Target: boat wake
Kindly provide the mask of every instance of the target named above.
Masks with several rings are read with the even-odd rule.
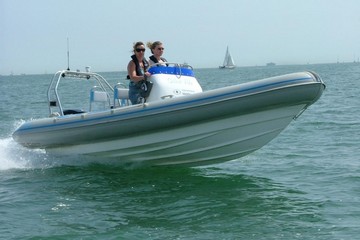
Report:
[[[45,151],[40,149],[30,149],[26,148],[15,142],[11,136],[0,139],[0,170],[19,169],[45,168],[51,166],[52,166]],[[15,129],[25,122],[24,120],[19,120],[14,122],[12,128]]]
[[[121,166],[122,168],[129,169],[140,168],[144,165],[140,163],[127,164],[123,164],[113,159],[109,159],[82,155],[65,155],[65,156],[48,153],[43,149],[31,149],[24,147],[13,140],[11,136],[3,138],[0,138],[0,171],[16,169],[45,169],[54,167],[65,166],[84,166],[94,164],[102,164],[114,166]],[[21,125],[25,121],[18,121],[14,123],[13,128],[17,129],[16,128]]]
[[[45,169],[54,167],[65,166],[81,166],[98,163],[103,164],[116,164],[112,159],[108,161],[106,159],[93,157],[74,155],[76,156],[61,156],[49,154],[43,149],[29,149],[22,146],[17,143],[10,137],[4,139],[0,139],[0,171],[6,170],[17,169]],[[125,166],[123,167],[137,168],[133,166]]]
[[[3,171],[15,169],[19,170],[38,169],[45,169],[54,167],[65,166],[85,166],[93,164],[98,164],[105,165],[116,166],[120,167],[124,169],[135,169],[144,167],[144,164],[138,163],[128,163],[126,164],[116,161],[116,159],[107,159],[103,157],[96,157],[81,155],[65,155],[65,156],[48,153],[43,149],[31,149],[24,147],[13,140],[11,136],[3,138],[0,138],[0,171]],[[13,128],[15,129],[23,123],[25,122],[21,120],[14,123]]]
[[[17,169],[45,168],[49,162],[46,161],[47,157],[44,150],[35,149],[27,149],[17,144],[11,137],[3,139],[0,139],[0,170]]]

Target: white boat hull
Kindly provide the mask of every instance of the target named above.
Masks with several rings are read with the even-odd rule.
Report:
[[[123,163],[132,162],[140,162],[152,165],[195,164],[195,165],[210,164],[239,158],[248,154],[260,148],[269,142],[279,134],[293,119],[293,117],[303,109],[304,105],[294,106],[260,112],[198,124],[190,125],[159,132],[140,135],[127,138],[108,141],[97,143],[83,144],[72,146],[49,149],[50,153],[65,155],[83,154],[91,156],[98,156],[110,158],[116,158]]]

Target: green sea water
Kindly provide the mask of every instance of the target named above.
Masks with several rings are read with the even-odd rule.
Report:
[[[124,166],[114,163],[102,163],[100,158],[93,161],[77,157],[57,157],[46,154],[42,149],[29,150],[18,145],[11,138],[12,132],[24,121],[48,115],[46,96],[47,87],[52,75],[0,76],[0,235],[0,239],[359,239],[360,205],[360,116],[360,63],[342,64],[332,64],[256,67],[240,67],[233,70],[207,69],[195,69],[195,75],[205,90],[217,88],[287,73],[309,70],[317,72],[327,85],[324,95],[275,139],[263,148],[243,158],[221,164],[194,168],[182,167],[158,167]],[[124,79],[125,72],[102,73],[112,84]]]

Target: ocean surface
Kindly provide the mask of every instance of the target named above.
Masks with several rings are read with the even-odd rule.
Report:
[[[234,70],[206,69],[195,69],[196,76],[205,90],[231,85],[282,74],[308,70],[317,72],[328,86],[322,97],[277,137],[263,148],[243,158],[221,164],[194,168],[184,167],[133,167],[104,163],[99,158],[94,162],[75,157],[71,159],[51,156],[40,150],[30,150],[20,146],[12,140],[11,134],[23,121],[48,116],[46,94],[51,75],[0,76],[0,239],[268,239],[360,239],[360,63],[355,63],[258,67],[240,67]],[[125,72],[102,73],[112,83],[125,79]]]

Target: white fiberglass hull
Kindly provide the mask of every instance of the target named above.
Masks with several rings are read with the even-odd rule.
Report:
[[[83,154],[91,156],[99,156],[111,158],[116,158],[123,162],[141,162],[154,165],[193,164],[198,165],[216,163],[239,158],[252,152],[262,147],[274,138],[292,121],[294,116],[305,106],[303,105],[294,106],[260,112],[213,121],[207,123],[197,124],[171,129],[165,131],[135,136],[125,139],[112,140],[99,143],[82,144],[73,146],[50,149],[50,152],[57,154],[66,154],[70,155],[79,154]]]

